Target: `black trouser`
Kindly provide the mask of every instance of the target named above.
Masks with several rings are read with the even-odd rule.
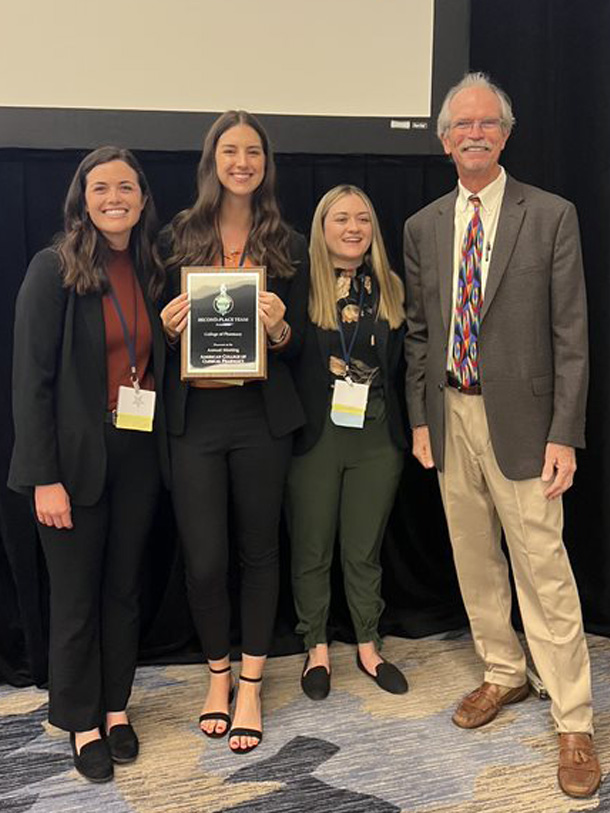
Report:
[[[100,500],[93,506],[72,505],[73,529],[58,529],[38,524],[50,580],[49,722],[68,731],[88,730],[99,726],[105,712],[124,710],[128,701],[135,671],[139,631],[139,593],[142,556],[152,521],[159,489],[159,469],[156,439],[153,433],[119,430],[108,424],[105,428],[107,459],[106,485]]]
[[[250,383],[243,386],[220,389],[191,389],[188,396],[185,433],[170,439],[173,499],[176,517],[184,549],[189,603],[204,655],[215,661],[228,655],[230,646],[230,605],[227,585],[229,505],[233,513],[231,527],[237,538],[241,570],[241,611],[242,651],[249,655],[261,656],[267,654],[273,632],[279,584],[278,555],[278,531],[283,493],[292,444],[291,436],[276,439],[270,435],[259,383]]]

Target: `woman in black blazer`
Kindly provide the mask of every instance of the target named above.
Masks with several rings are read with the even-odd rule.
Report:
[[[160,463],[164,463],[164,415],[161,395],[165,341],[154,302],[163,288],[164,272],[153,243],[156,220],[153,202],[143,171],[129,150],[103,146],[84,158],[71,181],[64,207],[65,231],[52,246],[36,254],[27,271],[16,304],[13,382],[15,441],[8,486],[31,495],[50,578],[49,721],[70,732],[75,766],[90,781],[103,782],[113,778],[112,762],[131,762],[138,756],[138,740],[125,712],[135,670],[139,630],[138,613],[139,569],[158,494]],[[152,427],[153,408],[145,409],[157,394]],[[116,413],[120,387],[123,398]]]
[[[303,350],[295,365],[295,379],[308,420],[297,434],[288,485],[288,507],[292,552],[293,591],[299,623],[297,629],[303,636],[308,653],[301,680],[303,691],[312,699],[324,699],[330,690],[330,665],[326,629],[330,600],[330,570],[338,527],[345,589],[358,645],[357,665],[383,689],[397,694],[408,690],[403,674],[379,655],[378,621],[382,611],[380,547],[401,472],[406,441],[402,390],[398,374],[404,335],[403,282],[390,270],[376,215],[369,199],[359,188],[344,184],[330,190],[319,203],[314,214],[310,244],[311,274],[309,318]]]
[[[299,352],[306,319],[308,280],[308,260],[305,240],[283,224],[275,198],[275,170],[269,138],[255,117],[243,111],[228,111],[215,122],[206,137],[198,172],[198,197],[193,207],[178,214],[163,237],[171,300],[161,313],[168,341],[175,342],[186,325],[189,307],[186,294],[179,295],[181,266],[267,267],[267,291],[260,294],[259,311],[267,341],[267,380],[246,382],[236,386],[226,381],[181,381],[179,351],[170,354],[166,389],[174,506],[185,555],[187,586],[191,611],[210,671],[209,689],[199,719],[202,732],[211,737],[224,737],[232,723],[228,712],[233,692],[230,662],[230,605],[227,585],[229,520],[237,542],[241,568],[242,665],[239,691],[228,743],[232,751],[246,754],[262,740],[260,684],[273,630],[278,592],[278,530],[284,486],[292,448],[292,434],[305,420],[286,360]]]

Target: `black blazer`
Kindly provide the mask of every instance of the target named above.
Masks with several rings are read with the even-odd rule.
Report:
[[[294,453],[300,455],[310,450],[320,438],[329,410],[329,393],[334,377],[330,374],[328,359],[330,354],[333,331],[319,328],[308,320],[302,353],[294,364],[294,372],[297,389],[304,407],[307,419],[306,425],[296,433]],[[408,447],[405,429],[407,422],[405,400],[402,394],[404,377],[403,361],[404,323],[399,329],[390,329],[386,320],[377,320],[374,324],[374,333],[379,356],[389,431],[393,442],[400,450]]]
[[[53,249],[47,248],[35,255],[29,266],[17,298],[14,338],[13,379],[13,409],[15,428],[15,441],[7,485],[17,491],[30,494],[34,486],[61,482],[76,505],[91,505],[98,501],[103,491],[106,472],[106,452],[104,438],[104,420],[107,407],[107,367],[102,297],[98,294],[79,295],[63,286],[59,257]],[[159,316],[148,296],[148,275],[143,269],[136,269],[151,325],[153,371],[157,396],[154,432],[159,436],[161,471],[167,482],[169,469],[165,438],[165,419],[162,392],[165,351],[165,343]]]
[[[302,235],[291,232],[289,246],[289,255],[296,272],[291,279],[267,277],[267,289],[276,294],[286,305],[285,319],[291,327],[291,340],[283,350],[268,352],[267,379],[261,382],[261,386],[266,414],[271,434],[275,437],[285,436],[304,424],[305,417],[287,361],[300,353],[306,324],[309,284],[309,259],[306,241]],[[186,404],[189,388],[188,384],[180,380],[180,351],[178,346],[168,354],[165,395],[169,432],[173,435],[180,435],[184,432]],[[167,302],[180,292],[180,270],[170,270],[168,285]],[[168,230],[164,230],[161,240],[161,253],[167,256],[169,237]]]

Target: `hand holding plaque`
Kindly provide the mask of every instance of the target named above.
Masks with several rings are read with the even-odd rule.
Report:
[[[186,293],[181,293],[165,305],[160,314],[161,319],[164,332],[168,341],[172,344],[177,341],[183,331],[186,327],[188,320],[188,315],[190,308],[190,304]]]
[[[265,291],[260,294],[259,301],[259,312],[265,328],[270,343],[273,344],[277,342],[279,336],[283,331],[286,326],[284,319],[286,308],[281,299],[274,293]]]
[[[181,358],[181,379],[188,380],[204,378],[249,380],[266,378],[266,337],[259,310],[259,294],[265,290],[266,275],[263,267],[242,269],[213,267],[184,267],[182,271],[182,291],[187,295],[190,306],[186,328],[182,333]]]

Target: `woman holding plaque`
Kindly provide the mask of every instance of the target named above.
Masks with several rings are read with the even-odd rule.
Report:
[[[189,305],[186,294],[179,294],[181,267],[212,266],[227,269],[266,266],[267,290],[259,294],[258,316],[266,334],[267,379],[235,381],[211,378],[180,381],[180,353],[176,350],[169,361],[166,391],[175,512],[184,548],[187,586],[191,611],[210,672],[209,688],[200,716],[200,728],[209,737],[223,737],[229,730],[229,746],[235,753],[247,753],[262,740],[260,688],[266,656],[271,643],[278,592],[278,529],[286,475],[291,456],[293,433],[305,420],[286,360],[299,351],[306,320],[308,280],[308,258],[305,240],[290,230],[281,219],[275,196],[275,170],[269,138],[255,117],[243,111],[228,111],[215,122],[205,140],[197,177],[198,195],[193,207],[179,213],[163,236],[171,299],[161,314],[168,341],[175,342],[187,325]],[[229,712],[233,689],[230,661],[230,607],[227,579],[229,552],[229,525],[237,543],[241,577],[240,598],[243,653],[238,695],[232,721]]]
[[[139,579],[142,557],[156,506],[165,432],[161,395],[166,344],[154,302],[164,287],[164,272],[153,241],[156,220],[154,206],[144,174],[130,151],[104,146],[87,155],[76,170],[64,206],[65,231],[52,246],[37,253],[30,264],[18,296],[16,308],[13,377],[15,440],[8,485],[32,497],[50,581],[49,722],[70,732],[75,768],[91,782],[111,780],[114,763],[132,762],[138,754],[138,740],[125,711],[135,671],[139,629]]]
[[[309,318],[303,350],[296,364],[295,379],[308,420],[296,436],[295,452],[288,483],[288,506],[292,551],[293,592],[299,623],[296,631],[302,633],[308,653],[300,683],[306,695],[317,701],[326,697],[330,690],[330,664],[326,630],[330,599],[330,573],[337,527],[339,534],[345,590],[357,641],[357,666],[383,689],[396,694],[408,691],[403,673],[379,655],[378,621],[382,612],[380,546],[401,473],[406,442],[399,370],[404,334],[403,283],[390,269],[376,215],[368,197],[358,188],[344,184],[327,192],[318,204],[313,219],[310,245],[311,287],[309,298]]]

